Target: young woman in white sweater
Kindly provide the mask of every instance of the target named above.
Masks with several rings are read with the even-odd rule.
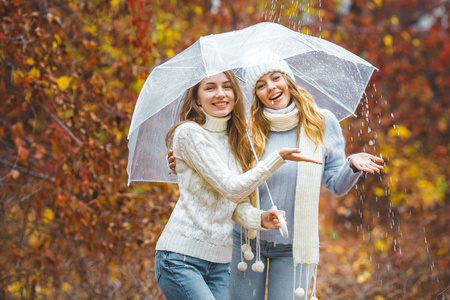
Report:
[[[294,295],[306,300],[312,277],[317,277],[317,265],[319,261],[318,208],[321,183],[336,196],[344,195],[354,186],[363,171],[373,173],[382,170],[382,159],[366,153],[359,153],[345,158],[345,142],[340,125],[334,114],[326,110],[318,109],[309,93],[297,85],[291,69],[281,57],[262,49],[257,55],[251,57],[254,64],[244,70],[246,85],[254,94],[249,123],[253,136],[253,143],[258,156],[262,159],[270,156],[271,150],[283,147],[297,147],[301,149],[304,156],[323,162],[323,165],[288,162],[277,170],[267,181],[269,188],[278,208],[286,211],[286,218],[288,222],[289,238],[285,239],[275,231],[265,231],[260,233],[260,242],[252,240],[250,244],[253,250],[257,252],[256,258],[260,259],[265,265],[263,272],[254,272],[249,269],[239,272],[238,263],[242,261],[241,245],[248,241],[240,236],[240,228],[237,224],[233,233],[233,257],[231,268],[230,299],[235,300],[265,299],[267,293],[268,300],[293,299]],[[264,210],[271,207],[266,189],[259,187],[259,195],[253,205]],[[315,283],[310,298],[315,299]]]
[[[248,196],[287,160],[319,162],[299,156],[300,150],[294,147],[274,151],[252,169],[248,168],[252,162],[251,148],[246,136],[246,125],[244,113],[243,98],[238,81],[233,72],[227,71],[204,79],[198,84],[187,91],[180,113],[181,122],[175,125],[166,136],[166,143],[169,149],[172,147],[177,163],[176,169],[180,193],[180,197],[156,245],[155,273],[159,286],[168,300],[175,299],[229,300],[229,264],[231,260],[233,220],[247,228],[263,230],[280,228],[277,215],[284,212],[270,210],[264,211],[250,205]]]

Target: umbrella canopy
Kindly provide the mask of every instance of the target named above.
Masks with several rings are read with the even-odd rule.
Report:
[[[166,62],[154,68],[145,83],[139,95],[132,118],[128,139],[129,154],[127,170],[129,183],[133,181],[177,182],[176,175],[171,173],[167,163],[167,150],[165,144],[165,135],[177,121],[179,111],[185,92],[204,78],[228,70],[233,70],[241,82],[247,113],[252,100],[252,91],[246,90],[242,74],[243,68],[250,66],[252,62],[244,56],[255,49],[265,49],[277,54],[285,59],[293,71],[297,84],[311,93],[317,105],[333,112],[339,121],[353,114],[357,107],[373,72],[376,68],[366,61],[343,48],[326,40],[302,34],[276,23],[263,22],[241,30],[202,37],[182,52]]]

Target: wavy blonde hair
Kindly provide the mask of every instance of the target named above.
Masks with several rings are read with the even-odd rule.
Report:
[[[300,87],[288,76],[282,73],[285,80],[286,80],[291,95],[291,99],[295,104],[298,110],[299,120],[297,127],[297,145],[298,147],[300,130],[303,127],[307,136],[315,143],[316,148],[324,144],[325,121],[324,117],[317,109],[314,101],[310,93]],[[253,134],[253,146],[258,157],[262,157],[265,151],[265,145],[268,139],[270,128],[270,123],[263,113],[265,107],[254,91],[254,101],[252,102],[249,121],[249,125]]]
[[[231,113],[231,117],[228,121],[227,128],[227,135],[234,156],[244,172],[249,170],[253,159],[251,148],[246,135],[246,122],[244,104],[244,97],[239,85],[239,82],[233,71],[225,71],[224,73],[230,82],[235,98],[235,104]],[[195,122],[201,125],[205,124],[206,120],[205,114],[197,103],[198,95],[199,83],[187,90],[180,112],[180,121],[170,129],[166,136],[166,146],[168,150],[172,148],[174,134],[177,127],[186,122],[191,121]]]

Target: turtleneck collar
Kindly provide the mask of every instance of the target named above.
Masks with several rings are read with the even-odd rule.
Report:
[[[220,117],[222,118],[215,117],[208,114],[201,107],[201,109],[204,113],[206,117],[206,121],[205,124],[201,125],[202,127],[208,131],[213,132],[222,132],[226,131],[228,125],[228,121],[231,117],[231,114],[225,117]]]

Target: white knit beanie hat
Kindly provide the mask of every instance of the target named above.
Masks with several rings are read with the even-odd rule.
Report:
[[[285,74],[295,81],[294,75],[291,69],[285,60],[280,56],[269,51],[269,50],[262,48],[264,49],[255,49],[248,53],[244,56],[247,61],[248,59],[249,67],[244,67],[243,72],[244,79],[247,87],[252,94],[255,89],[256,82],[264,75],[270,72],[279,71]]]

